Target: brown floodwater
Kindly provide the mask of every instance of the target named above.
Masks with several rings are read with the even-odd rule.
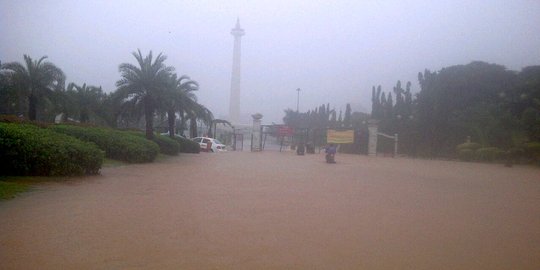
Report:
[[[215,154],[183,155],[154,164],[132,165],[103,169],[100,176],[69,179],[63,182],[39,184],[31,191],[9,201],[0,202],[0,269],[492,269],[540,269],[540,169],[520,166],[508,168],[498,164],[485,164],[398,158],[371,157],[337,154],[337,164],[325,164],[323,154],[298,156],[291,152],[266,151],[261,153],[233,152]]]

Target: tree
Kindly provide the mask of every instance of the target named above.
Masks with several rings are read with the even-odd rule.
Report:
[[[295,110],[289,108],[284,111],[285,113],[285,115],[282,120],[284,124],[294,128],[299,128],[301,123],[301,118],[300,113]]]
[[[421,139],[426,143],[424,149],[430,156],[447,155],[454,152],[455,146],[465,141],[465,136],[470,135],[476,140],[481,140],[474,134],[466,134],[468,130],[472,130],[470,121],[466,128],[459,124],[464,119],[478,119],[478,110],[470,110],[470,108],[492,108],[488,104],[499,104],[500,96],[507,89],[511,89],[515,83],[516,77],[515,73],[508,70],[503,66],[481,62],[473,62],[467,65],[452,66],[433,73],[427,70],[419,75],[421,90],[417,97],[418,121]],[[482,122],[475,122],[479,129],[483,127]],[[484,133],[474,132],[478,134]]]
[[[506,106],[512,113],[518,117],[520,122],[530,141],[540,142],[540,66],[530,66],[522,69],[517,76],[518,80],[516,87],[500,94]]]
[[[214,118],[212,113],[209,109],[193,100],[187,98],[187,104],[188,102],[187,108],[184,108],[186,115],[190,121],[190,137],[197,137],[197,120],[201,120],[205,125],[210,126]]]
[[[383,108],[383,102],[387,101],[385,100],[384,93],[381,93],[381,86],[379,85],[376,89],[373,85],[372,92],[372,108],[371,115],[373,119],[377,119],[379,120],[383,117],[383,113],[384,109]],[[383,94],[383,97],[381,97],[381,94]],[[384,101],[381,100],[381,98],[384,99]]]
[[[119,94],[123,97],[125,101],[134,105],[141,104],[144,111],[146,126],[146,137],[153,140],[153,122],[154,114],[158,106],[159,101],[163,99],[171,73],[175,69],[165,65],[166,56],[160,53],[154,60],[151,50],[146,57],[143,57],[140,50],[131,54],[137,59],[138,66],[127,63],[120,64],[119,71],[122,77],[116,84]]]
[[[222,119],[213,119],[211,122],[211,124],[208,131],[208,136],[211,137],[216,137],[216,134],[212,134],[212,127],[214,131],[213,132],[216,133],[218,124],[222,124],[226,126],[233,127],[231,123],[229,121]]]
[[[0,72],[0,114],[20,114],[20,108],[19,96],[17,92],[14,87],[12,87],[11,83],[8,76],[2,72]],[[0,67],[2,66],[0,61]]]
[[[1,69],[11,80],[14,86],[28,102],[28,118],[31,120],[36,120],[37,116],[38,106],[43,104],[43,102],[48,100],[53,94],[56,89],[63,89],[65,81],[65,76],[62,70],[50,62],[45,61],[48,56],[44,56],[37,60],[33,60],[28,55],[24,55],[25,65],[23,65],[17,62],[13,62],[2,64]]]
[[[176,74],[170,76],[166,92],[162,101],[163,105],[163,109],[167,112],[169,136],[173,137],[175,133],[176,112],[179,112],[182,118],[184,112],[193,109],[188,107],[195,103],[187,101],[190,100],[196,102],[196,98],[194,91],[198,91],[199,87],[197,82],[191,80],[188,76],[184,75],[178,78]]]
[[[100,87],[92,86],[87,86],[85,82],[81,87],[74,83],[70,83],[67,88],[66,93],[71,101],[75,106],[77,112],[78,118],[81,123],[85,123],[90,121],[92,117],[94,118],[98,115],[100,108],[100,104],[104,101],[105,95]]]
[[[347,103],[346,106],[345,115],[343,121],[345,129],[346,128],[350,128],[351,124],[351,116],[352,112],[351,107],[349,103]]]

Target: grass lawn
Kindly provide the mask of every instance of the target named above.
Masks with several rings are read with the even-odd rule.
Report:
[[[4,200],[13,198],[19,193],[27,191],[29,189],[29,185],[25,183],[17,182],[6,181],[0,180],[0,200]]]

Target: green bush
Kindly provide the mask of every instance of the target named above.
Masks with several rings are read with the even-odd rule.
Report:
[[[169,137],[161,135],[155,135],[153,141],[158,144],[158,145],[160,149],[161,153],[168,155],[177,155],[180,151],[181,147],[179,143],[173,139]]]
[[[126,132],[106,128],[92,127],[86,127],[71,125],[56,125],[49,127],[54,131],[72,136],[84,141],[94,142],[99,148],[105,151],[106,157],[133,163],[137,163],[152,162],[157,156],[159,152],[159,146],[153,142]]]
[[[63,134],[54,133],[52,130],[40,128],[34,125],[13,123],[0,123],[0,161],[0,175],[28,175],[57,176],[91,174],[97,174],[103,162],[103,152],[96,147],[93,143],[84,142]]]
[[[469,142],[471,143],[465,143],[457,145],[457,151],[459,152],[461,150],[468,149],[473,151],[473,152],[478,149],[482,147],[481,146],[479,143],[475,143]]]
[[[479,148],[479,149],[475,151],[475,154],[476,160],[483,161],[494,161],[499,159],[503,156],[504,152],[498,148],[494,147],[485,147],[483,148]]]
[[[26,192],[29,188],[30,187],[26,184],[1,181],[0,179],[0,200],[4,200],[13,198],[19,193]]]
[[[475,153],[473,150],[469,149],[460,149],[462,150],[458,150],[458,158],[461,160],[466,161],[470,161],[474,159]]]
[[[174,138],[180,145],[180,152],[185,153],[200,153],[200,145],[197,143],[191,140],[185,138],[179,137],[174,137]]]
[[[536,162],[540,162],[540,142],[532,142],[525,144],[525,151],[527,156],[531,159]]]
[[[153,142],[155,142],[159,147],[161,153],[168,155],[177,155],[180,151],[181,147],[179,143],[173,139],[167,136],[164,136],[159,134],[155,134],[154,137]],[[126,132],[139,137],[146,139],[146,135],[144,133],[136,131],[124,131]]]

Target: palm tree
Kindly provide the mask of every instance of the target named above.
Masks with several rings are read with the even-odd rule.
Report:
[[[169,136],[173,137],[175,133],[175,128],[176,112],[180,112],[181,116],[185,110],[189,110],[189,106],[194,103],[187,100],[190,100],[196,102],[196,97],[194,91],[198,90],[198,83],[191,80],[188,76],[184,75],[179,78],[178,79],[176,74],[173,74],[169,79],[168,87],[165,95],[164,96],[163,106],[162,106],[167,114],[168,122]]]
[[[74,83],[70,83],[67,88],[67,92],[66,92],[76,107],[78,112],[80,122],[85,123],[90,121],[90,116],[97,114],[101,103],[102,103],[105,96],[101,88],[102,87],[88,86],[85,84],[79,86]]]
[[[61,69],[56,66],[52,63],[44,61],[48,56],[42,56],[39,60],[35,61],[27,55],[24,55],[26,67],[17,62],[13,62],[2,64],[1,69],[6,71],[7,75],[11,77],[12,81],[16,87],[28,101],[28,118],[31,120],[36,120],[37,114],[37,108],[39,104],[49,99],[55,90],[63,89],[65,80],[65,76]]]
[[[216,134],[215,134],[217,131],[217,124],[222,124],[226,126],[233,127],[232,125],[229,121],[222,119],[213,119],[209,128],[208,135],[209,137],[213,137],[216,138]],[[212,133],[212,127],[214,131],[214,134]],[[212,136],[213,135],[215,136]]]
[[[103,94],[103,99],[97,112],[101,119],[103,119],[108,126],[115,128],[118,126],[118,120],[122,113],[122,105],[123,98],[119,97],[118,93],[114,92],[108,94],[106,93]]]
[[[164,64],[167,56],[160,54],[153,60],[152,50],[146,57],[143,57],[140,50],[132,53],[137,61],[139,66],[137,66],[127,63],[120,64],[119,68],[122,78],[116,84],[118,88],[118,93],[123,97],[125,101],[135,104],[141,103],[144,108],[144,113],[146,124],[146,137],[153,140],[153,122],[154,114],[165,91],[169,77],[174,68],[168,67]]]
[[[197,137],[197,127],[196,123],[199,118],[205,125],[210,126],[214,118],[212,113],[209,109],[202,105],[191,99],[186,99],[187,106],[183,109],[187,117],[190,121],[190,137]]]

